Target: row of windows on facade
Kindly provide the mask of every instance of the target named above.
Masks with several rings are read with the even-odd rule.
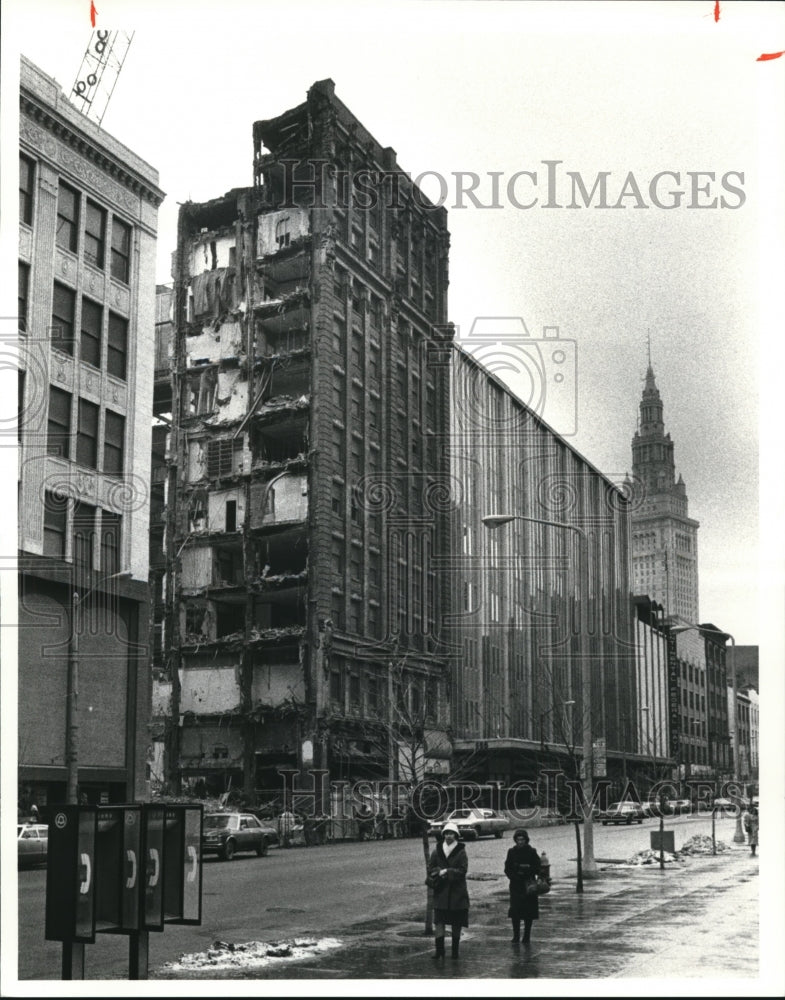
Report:
[[[49,492],[45,493],[43,555],[64,560],[68,554],[69,510],[70,506],[71,559],[76,566],[86,570],[93,571],[96,545],[100,542],[100,571],[110,574],[117,572],[121,566],[119,558],[122,524],[122,515],[79,501],[70,501]]]
[[[77,255],[82,235],[82,255],[85,262],[101,270],[106,270],[107,231],[110,230],[109,245],[109,272],[114,279],[129,284],[130,271],[132,227],[68,184],[61,180],[58,187],[55,245]],[[19,208],[19,218],[22,223],[32,226],[35,213],[35,190],[36,162],[30,158],[20,153]]]
[[[50,385],[47,436],[47,451],[50,455],[72,460],[83,467],[99,470],[99,455],[103,454],[100,471],[108,475],[119,477],[123,476],[124,454],[125,418],[120,414],[79,397],[75,399],[72,394]],[[76,415],[76,433],[72,427]]]
[[[363,693],[369,714],[375,715],[392,710],[395,722],[416,721],[421,718],[436,720],[438,708],[438,681],[432,678],[420,684],[415,682],[405,684],[393,681],[393,705],[388,705],[388,680],[377,675],[348,672],[340,666],[332,665],[330,672],[330,700],[340,706],[344,704],[347,695],[350,708],[363,709]]]
[[[409,645],[420,649],[434,647],[436,640],[436,626],[435,619],[423,616],[422,601],[415,601],[410,594],[398,594],[397,609],[391,609],[387,626],[387,641],[397,640],[401,646]],[[336,629],[360,636],[364,635],[378,639],[382,638],[382,610],[379,600],[353,593],[348,600],[343,592],[332,591],[331,616],[333,625]]]
[[[53,283],[50,335],[50,341],[53,347],[71,357],[75,357],[76,343],[76,330],[80,329],[78,359],[123,381],[127,380],[128,338],[128,321],[124,318],[85,296],[81,298],[77,316],[77,297],[75,291],[58,282]],[[28,329],[30,267],[27,263],[19,262],[18,314],[21,332]]]

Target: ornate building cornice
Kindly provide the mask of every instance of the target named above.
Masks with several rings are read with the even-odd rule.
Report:
[[[87,161],[93,164],[116,184],[158,208],[165,197],[164,192],[120,160],[110,154],[55,112],[22,91],[20,95],[20,130],[22,137],[41,148],[43,152],[56,158],[57,150],[45,146],[42,140],[25,128],[26,122],[35,124]],[[74,164],[66,161],[64,165],[73,168]],[[100,191],[100,185],[95,186]]]

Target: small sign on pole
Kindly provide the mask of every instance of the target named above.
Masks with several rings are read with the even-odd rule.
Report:
[[[650,831],[650,846],[652,851],[665,851],[671,853],[675,853],[675,834],[673,830],[667,831]]]
[[[600,738],[593,741],[593,773],[595,777],[607,777],[607,748],[605,738]]]

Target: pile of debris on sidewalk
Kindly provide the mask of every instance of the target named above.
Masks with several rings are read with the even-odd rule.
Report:
[[[217,941],[205,952],[182,954],[178,961],[170,962],[163,966],[162,972],[206,971],[211,970],[248,968],[266,966],[277,960],[297,960],[327,951],[341,946],[342,942],[333,938],[296,938],[288,941],[268,942],[254,941],[235,943]]]
[[[654,864],[659,864],[660,860],[660,850],[645,849],[637,852],[625,864],[634,866]],[[682,860],[679,852],[673,853],[666,851],[662,851],[662,859],[664,863],[676,863]]]
[[[685,842],[678,853],[684,855],[712,855],[715,851],[711,836],[706,835],[696,834]],[[717,854],[731,850],[731,847],[723,841],[715,840]]]

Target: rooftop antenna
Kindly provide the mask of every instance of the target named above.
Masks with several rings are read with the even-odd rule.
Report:
[[[73,103],[89,118],[101,126],[104,115],[129,49],[134,33],[101,29],[95,29],[92,33],[70,95]]]

